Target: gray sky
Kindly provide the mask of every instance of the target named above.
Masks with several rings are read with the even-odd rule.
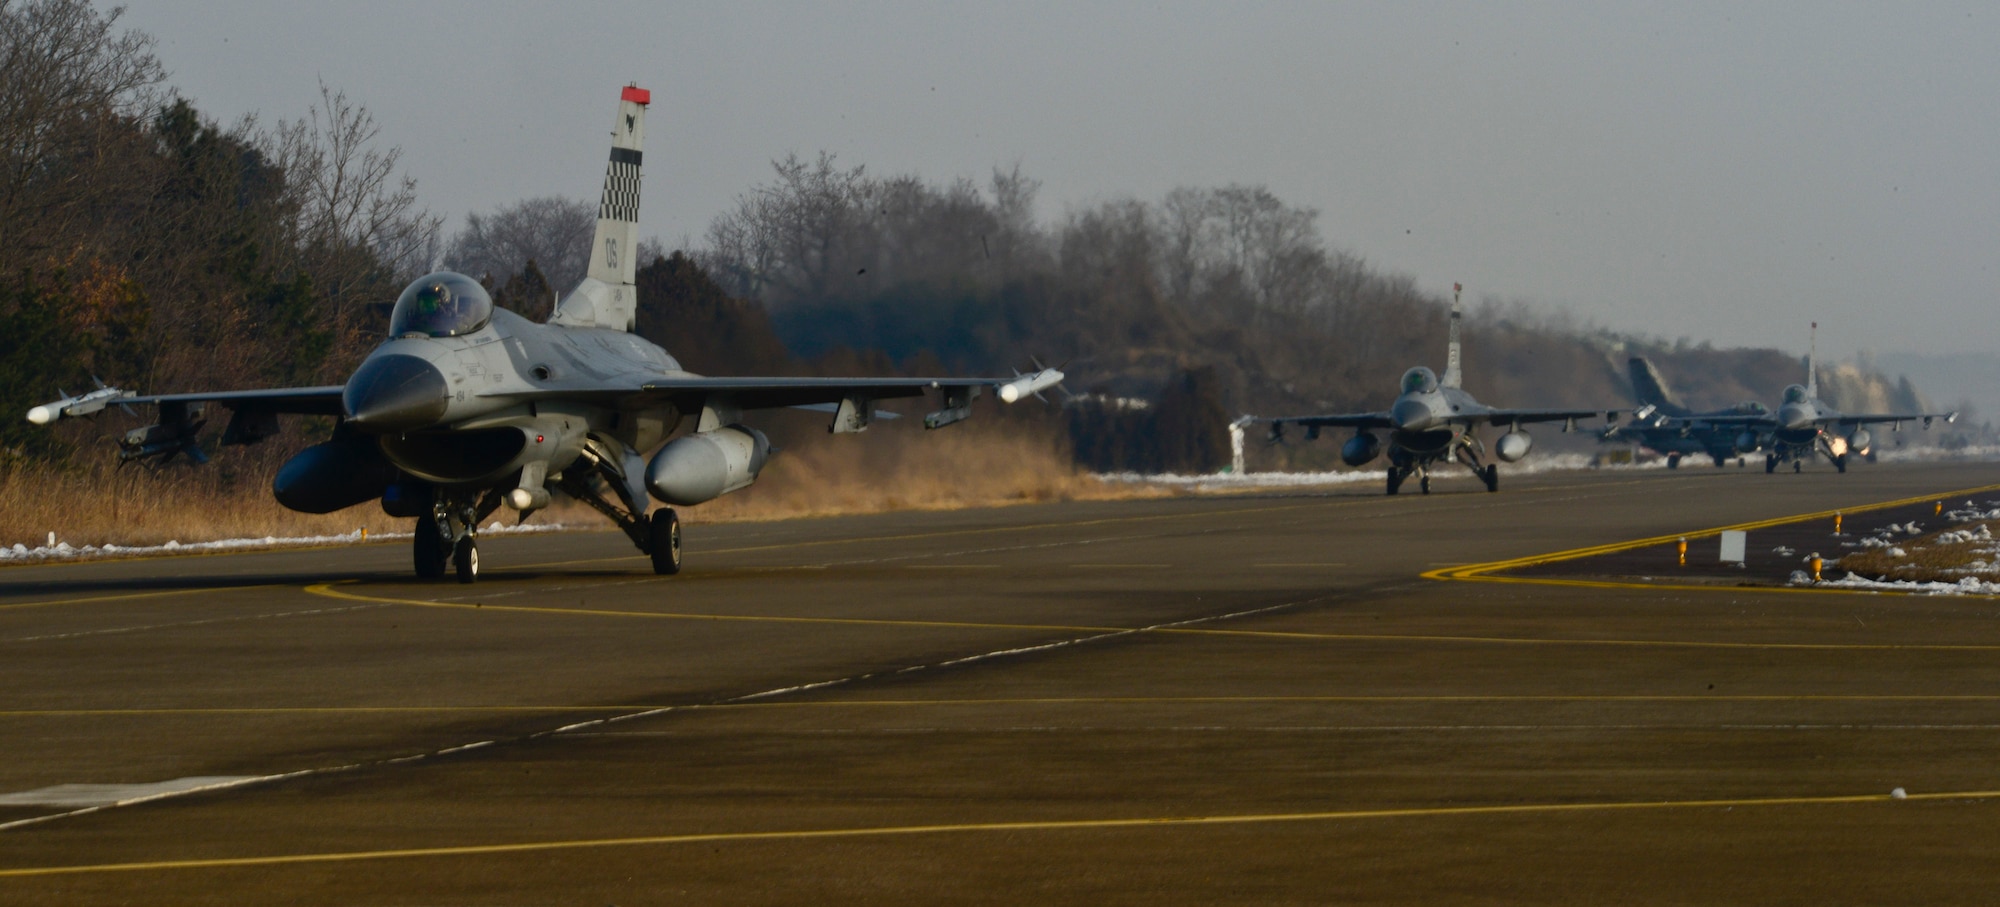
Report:
[[[1990,4],[1218,3],[781,4],[396,2],[272,3],[267,0],[129,0],[125,24],[154,34],[174,85],[214,117],[299,118],[316,99],[320,78],[373,110],[430,204],[456,230],[465,215],[540,193],[595,199],[617,88],[632,80],[652,90],[642,234],[693,238],[786,152],[833,151],[843,163],[942,181],[1016,163],[1043,183],[1042,218],[1115,196],[1157,199],[1176,185],[1264,184],[1290,203],[1318,208],[1328,242],[1440,291],[1461,280],[1472,293],[1536,301],[1623,331],[1803,350],[1807,321],[1820,321],[1822,351],[1993,351],[2000,340],[2000,271],[2000,8]]]

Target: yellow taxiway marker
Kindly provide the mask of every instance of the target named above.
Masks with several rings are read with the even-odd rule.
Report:
[[[740,832],[698,833],[374,850],[13,868],[0,870],[0,878],[295,865],[397,859],[478,856],[621,847],[850,839],[968,833],[1181,828],[1286,823],[1536,815],[1604,812],[1747,808],[1788,806],[1893,805],[1898,808],[1911,801],[1982,801],[2000,799],[2000,790],[1906,794],[1899,788],[1893,793],[1722,799],[1586,802],[1339,810],[1309,812],[939,824]]]

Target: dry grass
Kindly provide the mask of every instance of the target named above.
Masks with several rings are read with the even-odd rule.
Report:
[[[858,435],[805,434],[772,458],[755,486],[682,512],[688,522],[762,520],[913,509],[940,509],[1060,500],[1170,495],[1159,489],[1102,483],[1076,469],[1047,433],[1001,424],[969,424],[938,432],[911,431],[899,422]],[[353,532],[408,531],[411,520],[388,517],[372,502],[320,517],[288,511],[272,499],[269,482],[290,450],[246,451],[237,447],[204,467],[178,465],[159,470],[136,467],[117,468],[96,455],[68,470],[32,464],[0,468],[0,546],[45,544],[50,531],[69,544],[157,545],[172,540],[187,543],[231,538],[296,537]],[[533,517],[533,522],[608,527],[594,511],[569,501]],[[511,523],[511,511],[494,515]]]
[[[1989,582],[2000,581],[2000,542],[1992,538],[1966,538],[1981,534],[1982,529],[1990,534],[1992,523],[1974,522],[1845,555],[1836,565],[1853,574],[1878,580],[1955,583],[1967,576]]]

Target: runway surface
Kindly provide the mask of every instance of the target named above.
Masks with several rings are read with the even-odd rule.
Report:
[[[2000,466],[1906,464],[1783,475],[1725,468],[1504,477],[1499,495],[1456,477],[1428,496],[1383,497],[1373,486],[1320,493],[1081,503],[689,528],[686,573],[663,579],[612,532],[487,538],[477,586],[414,581],[404,543],[0,570],[0,903],[554,904],[751,903],[1990,902],[2000,870],[2000,602],[1728,586],[1652,588],[1422,579],[1448,567],[1996,485]]]

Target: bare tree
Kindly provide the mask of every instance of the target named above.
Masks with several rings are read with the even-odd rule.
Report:
[[[552,195],[522,200],[487,214],[469,214],[466,226],[451,239],[444,256],[445,266],[477,278],[503,281],[523,271],[532,260],[555,290],[565,292],[582,280],[588,269],[590,245],[598,213],[595,205],[579,200]]]
[[[287,246],[298,251],[300,269],[309,274],[330,305],[337,324],[349,324],[361,303],[372,301],[386,289],[419,275],[434,265],[441,221],[418,203],[415,178],[400,170],[401,148],[378,144],[380,128],[370,111],[321,82],[321,101],[298,121],[280,121],[271,134],[259,136],[261,146],[285,177],[285,201],[296,212]],[[252,121],[239,130],[255,129]]]
[[[1,256],[40,252],[49,237],[71,233],[54,227],[100,207],[129,186],[130,172],[99,165],[111,136],[121,133],[119,120],[140,116],[156,103],[165,72],[153,54],[153,38],[140,32],[117,30],[122,7],[101,14],[86,0],[0,0],[0,234],[9,237]]]

